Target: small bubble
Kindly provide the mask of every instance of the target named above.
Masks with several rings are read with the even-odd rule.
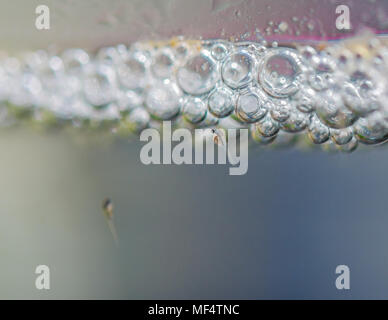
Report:
[[[272,143],[277,137],[277,135],[276,134],[270,137],[264,137],[254,125],[252,125],[251,130],[251,135],[253,140],[261,145],[267,145]]]
[[[71,49],[67,50],[63,53],[62,58],[67,73],[72,74],[76,74],[89,63],[90,60],[89,56],[84,50],[80,49]]]
[[[313,47],[309,46],[305,46],[301,48],[300,47],[299,51],[303,58],[304,58],[309,61],[314,57],[318,54],[317,53],[315,49]]]
[[[199,53],[201,54],[195,56],[188,60],[185,66],[181,67],[178,71],[177,76],[177,80],[180,87],[186,92],[190,94],[197,95],[203,94],[210,91],[214,87],[218,77],[217,67],[214,61],[209,57],[203,53]]]
[[[129,89],[139,89],[143,88],[146,84],[146,67],[145,63],[147,59],[142,52],[135,52],[123,60],[117,68],[117,74],[122,85]]]
[[[159,53],[153,58],[153,62],[151,66],[151,69],[154,75],[159,78],[164,79],[162,78],[167,78],[172,74],[174,65],[174,58],[172,52],[169,50],[163,50],[165,51]]]
[[[135,91],[130,90],[126,91],[121,91],[121,90],[117,92],[116,99],[116,103],[119,108],[120,112],[123,112],[131,110],[142,105],[144,101],[143,95],[142,95]]]
[[[287,120],[288,119],[290,115],[291,109],[290,101],[288,100],[271,100],[270,106],[271,104],[270,112],[273,119],[279,122],[283,122]]]
[[[256,92],[251,90],[244,93],[239,96],[237,102],[236,112],[239,117],[244,121],[251,123],[255,122],[259,120],[266,114],[267,110],[263,103],[263,97]]]
[[[305,113],[298,111],[300,110],[294,109],[290,114],[290,115],[287,120],[286,120],[280,124],[282,129],[283,130],[287,132],[292,132],[293,133],[302,131],[308,126],[309,122],[309,116]]]
[[[353,137],[353,129],[350,127],[346,127],[348,128],[338,129],[332,129],[330,130],[331,134],[331,137],[333,141],[334,142],[338,145],[343,145],[348,143]]]
[[[187,44],[184,42],[180,42],[175,49],[176,54],[179,59],[182,59],[186,57],[189,51]]]
[[[294,101],[296,106],[299,110],[303,112],[308,113],[312,112],[315,108],[317,96],[316,92],[311,88],[303,86],[295,95],[293,98]]]
[[[215,43],[212,47],[211,52],[212,56],[215,60],[220,61],[224,59],[228,53],[228,48],[222,43]]]
[[[265,55],[260,64],[258,77],[261,85],[267,93],[275,97],[286,97],[295,94],[299,89],[299,82],[298,77],[302,71],[300,58],[294,50],[281,48],[271,50]]]
[[[197,97],[187,97],[183,103],[183,115],[184,119],[191,123],[195,124],[200,122],[204,120],[206,116],[207,112],[207,108],[205,102],[204,104],[203,100]]]
[[[354,112],[359,115],[364,115],[372,111],[361,96],[356,86],[351,83],[347,82],[345,82],[342,89],[342,97],[345,104],[348,108]]]
[[[254,130],[258,130],[259,133],[264,137],[271,137],[275,135],[279,132],[279,127],[280,129],[279,123],[275,121],[268,114],[263,118],[261,119],[253,125]]]
[[[115,47],[106,47],[108,48],[103,48],[98,52],[96,57],[99,62],[109,64],[113,64],[111,65],[118,63],[121,59],[121,57],[119,53]]]
[[[288,26],[287,22],[283,21],[278,25],[278,29],[283,33],[285,33],[287,31],[288,27]]]
[[[321,144],[329,140],[330,134],[330,129],[319,120],[318,117],[314,115],[310,120],[310,123],[308,127],[308,135],[312,142],[316,144]]]
[[[357,120],[357,116],[352,112],[345,106],[339,93],[330,90],[324,93],[326,94],[321,94],[317,100],[316,110],[317,114],[322,121],[327,125],[332,128],[344,128],[349,126],[353,124]]]
[[[147,107],[150,113],[158,119],[163,120],[167,120],[171,119],[177,115],[180,110],[180,106],[179,102],[180,96],[179,89],[174,85],[170,83],[161,83],[153,86],[148,92],[145,101]]]
[[[350,153],[356,150],[358,146],[358,141],[355,137],[351,137],[353,138],[346,144],[342,145],[337,145],[338,150],[339,150],[346,153]]]
[[[309,31],[313,31],[315,27],[315,23],[313,21],[309,21],[307,24],[307,27]]]
[[[137,132],[139,132],[147,127],[150,121],[150,117],[149,113],[143,108],[139,107],[131,111],[127,118],[126,119],[131,125],[133,130]]]
[[[388,124],[386,120],[379,112],[374,112],[365,118],[361,118],[355,123],[354,127],[356,138],[361,142],[365,144],[377,144],[386,141],[388,138]]]
[[[219,118],[223,118],[229,115],[233,112],[234,108],[234,104],[233,93],[231,89],[225,88],[218,88],[209,95],[208,103],[209,111],[214,115]]]
[[[253,73],[254,61],[253,57],[245,50],[241,50],[236,52],[232,54],[224,61],[221,72],[223,81],[230,87],[234,89],[241,88],[245,86],[252,81],[253,77]]]
[[[96,107],[101,108],[113,101],[116,95],[116,78],[114,70],[110,66],[106,65],[91,65],[85,72],[83,83],[84,94],[87,101]]]

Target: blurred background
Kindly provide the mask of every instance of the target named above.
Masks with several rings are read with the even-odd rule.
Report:
[[[190,38],[198,39],[221,38],[231,40],[257,40],[263,37],[270,41],[308,40],[312,41],[329,40],[350,37],[366,27],[378,33],[385,33],[388,29],[388,2],[384,0],[262,0],[87,0],[16,0],[10,1],[0,0],[0,35],[1,49],[10,52],[44,49],[60,50],[72,47],[79,47],[90,50],[95,50],[103,46],[114,45],[141,40],[163,40],[180,35]],[[336,30],[335,23],[338,16],[335,11],[340,4],[349,6],[352,30]],[[35,28],[36,7],[43,4],[50,8],[50,29],[42,31]]]
[[[388,298],[388,200],[386,196],[388,148],[371,146],[351,154],[331,154],[319,151],[249,149],[249,172],[244,176],[228,176],[228,166],[207,165],[178,166],[174,165],[144,166],[139,159],[141,144],[136,140],[105,140],[105,136],[73,135],[60,130],[45,132],[22,126],[0,130],[0,298],[5,299],[257,299],[337,299]],[[334,26],[336,4],[348,3],[361,25],[370,23],[369,27],[384,29],[387,1],[329,1],[323,5],[316,1],[195,1],[109,1],[18,1],[0,1],[0,42],[2,51],[17,52],[53,46],[57,48],[76,46],[93,49],[104,45],[141,39],[181,34],[208,37],[229,37],[243,34],[242,30],[265,29],[272,18],[277,24],[280,13],[292,20],[295,11],[299,17],[307,16],[318,24],[319,16],[329,18],[322,24],[327,38],[352,35],[338,34]],[[116,248],[101,209],[102,200],[108,196],[113,200],[116,226],[121,245]],[[52,18],[50,31],[37,31],[34,27],[34,8],[39,4],[48,4]],[[39,291],[35,287],[35,267],[42,264],[49,265],[51,273],[51,289]],[[335,267],[341,264],[350,266],[350,290],[338,291],[335,286]],[[312,39],[323,34],[313,29],[308,35]],[[137,12],[150,14],[150,18],[137,18]],[[285,36],[271,32],[270,37]],[[142,20],[154,22],[148,27]],[[294,28],[290,38],[298,36]],[[125,12],[118,16],[111,12]]]
[[[388,149],[371,147],[349,155],[291,150],[250,149],[248,174],[244,176],[229,176],[227,165],[179,166],[175,165],[145,166],[139,160],[141,143],[120,141],[102,144],[79,142],[65,133],[45,134],[30,130],[15,129],[1,132],[0,183],[1,206],[0,241],[0,298],[57,298],[204,299],[319,298],[388,298],[388,222],[386,189]],[[115,205],[115,221],[121,245],[116,249],[101,208],[101,203],[108,195]],[[335,267],[340,264],[349,265],[351,272],[351,291],[338,291],[335,286]],[[40,264],[49,265],[51,273],[51,290],[35,290],[35,267]]]

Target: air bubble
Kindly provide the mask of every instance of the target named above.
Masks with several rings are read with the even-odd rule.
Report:
[[[351,140],[353,137],[353,129],[350,127],[346,128],[340,129],[332,129],[330,130],[331,134],[331,137],[333,141],[334,142],[338,145],[342,145],[346,144],[351,141]]]
[[[309,61],[311,61],[312,58],[317,55],[317,53],[315,49],[313,47],[309,46],[307,46],[300,48],[299,51],[303,58]]]
[[[339,53],[335,53],[336,55],[337,62],[337,66],[341,68],[342,69],[346,68],[352,61],[354,57],[352,52],[350,50],[342,48],[342,49]]]
[[[263,102],[263,97],[254,91],[250,90],[250,91],[244,93],[239,96],[237,101],[236,112],[240,119],[249,123],[255,122],[259,120],[266,114],[267,110]]]
[[[281,124],[281,127],[283,131],[294,133],[303,131],[308,125],[309,123],[309,116],[305,113],[298,111],[300,110],[294,109],[290,114],[289,118]]]
[[[113,122],[122,120],[123,128],[137,131],[147,127],[161,129],[161,121],[174,119],[174,125],[193,129],[197,127],[250,128],[252,136],[262,144],[270,143],[276,138],[274,145],[291,144],[310,145],[302,131],[306,131],[313,144],[323,144],[327,150],[350,152],[356,148],[359,142],[370,144],[384,143],[388,138],[388,109],[385,104],[388,97],[388,85],[385,75],[388,68],[388,52],[383,43],[370,38],[354,43],[341,43],[322,47],[318,45],[319,51],[310,46],[301,46],[296,50],[290,47],[281,47],[274,41],[272,48],[264,47],[265,42],[257,43],[247,41],[234,43],[222,40],[188,41],[178,38],[166,43],[134,43],[129,51],[125,45],[103,48],[91,59],[85,51],[78,49],[68,50],[60,56],[49,54],[45,51],[23,54],[20,59],[2,55],[0,62],[0,102],[18,107],[8,110],[16,117],[28,115],[41,122],[46,111],[57,119],[71,119],[76,123],[88,120],[97,125],[106,120]],[[280,33],[287,29],[283,22],[272,22],[271,32]],[[300,21],[305,28],[309,20],[305,18]]]
[[[96,107],[100,108],[105,106],[114,100],[116,93],[116,76],[114,70],[109,66],[101,64],[102,65],[94,65],[89,68],[85,71],[85,75],[83,81],[83,86],[85,97],[87,101]]]
[[[357,116],[347,108],[344,104],[340,95],[330,90],[320,96],[317,103],[316,110],[317,114],[322,121],[327,125],[332,128],[344,128],[349,126],[353,124],[357,120]]]
[[[139,132],[147,127],[150,121],[150,116],[148,112],[143,108],[135,108],[135,109],[131,111],[126,120],[130,123],[134,130],[134,131]]]
[[[275,135],[279,132],[279,123],[275,121],[267,114],[264,118],[261,119],[253,125],[254,130],[258,130],[258,131],[262,136],[267,137],[271,137]]]
[[[290,101],[288,100],[272,100],[270,104],[271,104],[270,113],[273,119],[279,122],[283,122],[287,120],[288,119],[290,115],[291,109]]]
[[[233,112],[234,108],[234,102],[233,93],[231,89],[225,88],[218,88],[209,95],[208,102],[209,111],[215,116],[219,118],[223,118],[229,115]]]
[[[293,98],[296,106],[299,110],[303,112],[308,113],[312,112],[315,108],[317,101],[317,95],[315,91],[311,88],[307,87],[301,87],[301,91],[300,89]]]
[[[145,87],[146,83],[146,65],[148,58],[141,52],[133,52],[135,53],[130,53],[128,57],[127,57],[118,65],[117,70],[117,74],[120,81],[123,86],[129,89],[141,89]]]
[[[81,120],[85,120],[91,117],[91,115],[93,112],[93,107],[83,99],[79,97],[75,98],[74,98],[70,101],[68,101],[68,109],[67,107],[64,111],[59,100],[56,103],[50,104],[50,107],[54,107],[53,112],[58,113],[56,112],[61,113],[62,118],[63,117],[69,117],[67,118],[73,117],[73,119]],[[50,100],[54,100],[56,99],[52,99]]]
[[[308,133],[309,137],[313,143],[317,144],[321,144],[325,142],[329,139],[330,135],[330,129],[325,125],[314,115],[310,120],[310,123],[308,127]]]
[[[356,138],[361,142],[365,144],[377,144],[383,142],[388,139],[388,122],[383,118],[381,113],[375,112],[371,114],[366,118],[361,118],[355,123],[354,127]]]
[[[42,89],[42,85],[40,81],[37,77],[32,74],[27,73],[22,76],[20,84],[21,84],[21,89],[32,97],[36,96],[40,94]]]
[[[350,153],[356,150],[358,146],[358,141],[355,137],[351,137],[353,138],[347,143],[343,145],[337,145],[338,150],[339,150],[346,153]]]
[[[158,119],[163,120],[168,120],[173,118],[179,113],[180,109],[180,102],[179,104],[180,95],[179,88],[172,83],[160,83],[155,85],[148,91],[145,102],[148,109],[151,114]]]
[[[252,56],[248,52],[244,50],[239,51],[234,53],[227,57],[223,64],[222,69],[222,78],[225,83],[230,87],[234,89],[241,88],[247,85],[251,82],[253,78],[254,60]]]
[[[153,62],[151,68],[152,71],[155,76],[162,79],[170,77],[173,71],[174,65],[174,58],[172,52],[169,50],[164,50],[161,52],[157,53],[153,60]]]
[[[270,144],[276,139],[277,135],[274,135],[270,137],[264,137],[257,129],[254,125],[252,125],[251,130],[251,136],[254,141],[262,145],[266,145]]]
[[[197,97],[187,97],[183,103],[183,115],[184,119],[191,123],[195,124],[199,123],[205,119],[207,113],[207,109],[206,105],[203,100]]]
[[[66,71],[69,74],[76,74],[79,72],[89,63],[90,59],[89,55],[83,50],[81,49],[68,49],[70,50],[66,50],[63,54],[62,57]]]
[[[328,54],[322,53],[320,54],[322,55],[314,55],[311,60],[312,65],[316,71],[321,72],[326,72],[333,73],[336,68],[336,63],[334,59],[330,56]]]
[[[193,57],[187,61],[186,65],[182,67],[178,70],[177,76],[177,80],[179,85],[186,93],[194,95],[200,95],[209,92],[215,85],[218,79],[218,75],[217,66],[215,63],[207,54],[202,53]]]
[[[115,47],[106,47],[108,48],[103,48],[98,52],[96,57],[99,63],[100,62],[101,63],[114,65],[120,63],[122,58],[118,51]]]
[[[361,116],[362,116],[372,111],[362,98],[358,90],[354,84],[347,82],[343,84],[342,93],[342,97],[345,104],[348,108],[357,114]]]
[[[129,90],[127,91],[119,91],[116,96],[116,103],[120,111],[121,112],[125,112],[134,109],[134,108],[142,106],[144,99],[143,95],[142,95],[135,91]]]
[[[311,72],[308,76],[308,80],[311,87],[313,88],[317,91],[322,91],[327,89],[334,85],[334,82],[332,74],[327,72],[323,72],[319,73],[314,71],[315,72]]]
[[[222,43],[218,42],[220,43],[216,43],[212,46],[211,51],[212,56],[215,60],[220,61],[224,59],[228,53],[228,49],[226,45]]]
[[[384,79],[375,71],[372,69],[367,70],[368,66],[361,64],[359,64],[360,69],[352,73],[350,77],[350,82],[354,85],[363,101],[363,107],[356,109],[363,114],[377,110],[381,107],[379,102],[378,97],[382,95],[384,83]]]
[[[335,82],[333,73],[336,68],[336,64],[334,59],[326,54],[316,55],[311,58],[311,65],[315,69],[309,72],[308,78],[309,84],[317,91],[322,91],[327,89],[333,86]]]
[[[212,127],[216,126],[219,122],[220,119],[216,117],[209,112],[207,112],[205,118],[199,124],[200,127]]]
[[[185,42],[181,42],[176,46],[175,50],[176,54],[179,59],[181,59],[185,58],[188,54],[189,50],[188,46]]]
[[[283,21],[278,25],[278,29],[283,33],[287,31],[288,27],[288,23],[284,21]]]
[[[267,54],[264,57],[259,66],[259,71],[258,78],[261,85],[266,92],[272,96],[280,98],[290,96],[296,93],[299,88],[299,77],[302,71],[302,64],[299,56],[296,51],[291,49],[279,48],[269,50]]]

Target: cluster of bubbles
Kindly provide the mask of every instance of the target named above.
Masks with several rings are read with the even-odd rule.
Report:
[[[190,127],[249,128],[254,141],[260,144],[285,145],[300,143],[307,145],[323,145],[325,150],[338,150],[349,152],[355,150],[360,142],[364,144],[379,144],[388,140],[388,48],[374,37],[357,52],[340,43],[320,49],[309,46],[284,47],[262,43],[246,42],[234,43],[220,40],[196,41],[173,40],[165,43],[136,43],[129,47],[122,45],[104,48],[92,55],[80,49],[70,49],[59,55],[49,55],[45,50],[29,53],[20,58],[6,57],[0,61],[0,80],[1,124],[11,123],[21,114],[27,113],[35,119],[45,119],[42,115],[49,114],[58,121],[66,121],[78,126],[94,124],[109,123],[114,130],[124,127],[137,132],[149,127],[160,127],[161,121],[170,120],[177,127]]]

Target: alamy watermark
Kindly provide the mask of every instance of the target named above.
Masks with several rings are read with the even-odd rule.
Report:
[[[184,164],[215,164],[215,147],[217,147],[217,164],[230,164],[229,175],[243,175],[247,173],[248,167],[248,129],[229,129],[224,131],[223,129],[199,129],[191,130],[184,128],[177,129],[172,132],[171,121],[164,121],[162,127],[163,136],[161,140],[160,131],[151,127],[141,131],[140,140],[147,143],[143,146],[140,152],[140,159],[143,164],[175,164],[179,165]],[[204,162],[204,143],[206,152]]]
[[[336,26],[337,30],[349,30],[351,29],[350,16],[350,11],[348,6],[346,5],[340,5],[336,7],[336,14],[338,14],[336,21]]]
[[[338,265],[336,268],[335,273],[340,275],[336,278],[335,284],[337,289],[340,290],[349,290],[350,288],[350,268],[346,265]]]
[[[40,5],[36,7],[35,12],[38,15],[35,20],[35,27],[39,30],[49,30],[50,28],[50,10],[48,6],[44,5]]]
[[[48,290],[50,289],[50,270],[48,266],[46,265],[38,265],[35,270],[35,274],[37,274],[38,275],[35,281],[35,285],[36,289],[41,290],[43,289]]]

